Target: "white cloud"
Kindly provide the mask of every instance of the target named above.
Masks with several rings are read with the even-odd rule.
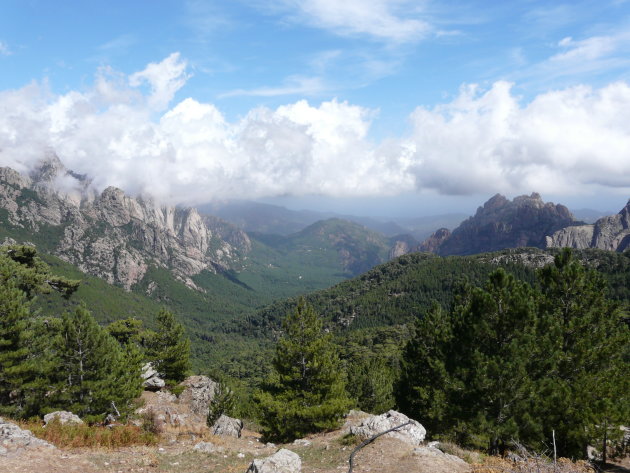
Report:
[[[482,93],[473,86],[463,88],[458,98],[451,103],[429,110],[418,108],[412,116],[414,131],[409,141],[415,148],[414,160],[416,178],[420,188],[432,188],[444,193],[502,192],[506,193],[536,191],[555,194],[584,192],[588,186],[621,187],[630,189],[630,160],[627,153],[630,148],[630,132],[625,124],[630,118],[630,85],[622,82],[611,84],[601,89],[580,86],[538,95],[530,104],[522,106],[511,92],[511,84],[497,81],[490,90]]]
[[[141,85],[145,82],[149,83],[151,90],[151,94],[149,97],[149,105],[156,110],[163,110],[173,98],[176,92],[183,87],[189,77],[186,73],[187,62],[180,59],[179,53],[173,53],[159,63],[151,63],[142,71],[136,72],[129,77],[130,86],[137,87]]]
[[[496,82],[488,91],[472,85],[463,87],[456,99],[430,109],[418,107],[410,117],[412,128],[408,134],[379,143],[370,138],[370,123],[377,118],[377,111],[333,99],[315,105],[302,100],[272,109],[259,107],[235,122],[228,121],[217,106],[188,98],[173,105],[168,104],[186,74],[177,55],[132,76],[153,81],[152,91],[143,93],[129,77],[102,69],[91,90],[54,95],[44,85],[32,84],[18,90],[0,92],[0,164],[26,171],[52,149],[71,170],[92,176],[97,190],[113,184],[131,193],[147,193],[169,203],[198,203],[217,198],[320,194],[333,196],[394,195],[415,190],[431,190],[445,194],[542,192],[546,194],[579,193],[603,187],[630,190],[630,130],[630,85],[621,81],[599,89],[579,86],[542,94],[525,105],[513,94],[510,83]],[[166,79],[155,79],[160,64],[167,73]],[[156,101],[167,110],[156,120]]]
[[[419,18],[419,2],[406,0],[280,0],[280,3],[288,7],[295,13],[293,20],[332,31],[336,34],[344,36],[353,35],[366,35],[376,39],[390,42],[401,43],[419,40],[431,30],[429,23]]]
[[[7,56],[12,54],[12,52],[6,42],[0,41],[0,56]]]
[[[236,89],[223,93],[218,97],[223,98],[237,96],[252,96],[271,97],[287,95],[304,95],[309,96],[319,94],[326,90],[326,86],[321,78],[317,77],[289,76],[283,85],[276,87],[260,87],[252,89]]]

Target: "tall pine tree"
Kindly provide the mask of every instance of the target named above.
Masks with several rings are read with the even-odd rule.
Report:
[[[176,384],[184,380],[190,371],[191,367],[190,358],[190,340],[186,335],[183,326],[175,319],[174,314],[163,307],[157,315],[157,332],[151,336],[148,341],[147,358],[152,362],[154,367],[169,384]]]
[[[63,408],[89,420],[99,420],[109,413],[128,412],[131,407],[131,401],[141,394],[142,379],[140,375],[141,363],[141,353],[130,343],[126,349],[121,349],[117,341],[98,325],[85,306],[78,306],[74,312],[64,313],[62,320],[61,334],[58,338],[57,352],[59,367],[59,379],[55,395],[56,407]]]
[[[301,437],[309,433],[335,428],[343,414],[347,412],[351,404],[345,389],[345,379],[335,345],[332,343],[330,334],[324,333],[322,319],[301,298],[294,312],[288,315],[283,322],[284,334],[277,344],[273,365],[274,371],[270,381],[263,391],[257,393],[256,399],[261,413],[261,421],[267,438],[285,441]]]
[[[618,305],[607,298],[605,282],[596,271],[587,269],[574,259],[571,250],[565,249],[555,259],[554,264],[545,267],[539,274],[542,290],[540,343],[544,351],[539,355],[544,362],[539,382],[540,402],[538,406],[538,417],[545,419],[545,435],[549,440],[554,429],[559,453],[569,456],[585,456],[587,445],[603,440],[606,436],[607,427],[625,422],[630,412],[630,368],[624,356],[630,343],[630,332],[627,324],[623,323],[623,312]]]
[[[35,247],[18,245],[0,246],[0,412],[16,417],[24,417],[38,414],[45,406],[45,395],[50,387],[50,377],[54,371],[54,365],[48,345],[54,337],[53,328],[49,326],[49,321],[41,319],[31,312],[31,302],[37,294],[57,290],[67,297],[77,289],[79,283],[52,275],[49,268],[38,256]]]

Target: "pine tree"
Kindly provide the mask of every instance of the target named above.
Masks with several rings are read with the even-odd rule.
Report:
[[[551,438],[551,430],[555,430],[557,444],[561,454],[569,456],[586,456],[586,445],[605,438],[604,434],[608,426],[624,422],[630,412],[630,376],[629,365],[623,357],[630,343],[630,333],[627,324],[623,323],[623,313],[619,306],[606,298],[606,286],[601,276],[593,270],[588,270],[573,258],[572,252],[566,249],[555,258],[554,264],[544,268],[539,275],[543,293],[541,334],[539,338],[544,345],[545,373],[540,378],[539,387],[541,402],[538,416],[545,419],[545,436]]]
[[[351,381],[347,387],[348,392],[355,401],[358,408],[366,412],[378,414],[385,412],[394,407],[393,385],[395,377],[394,370],[388,365],[387,361],[381,358],[373,357],[350,364],[348,370],[348,377]]]
[[[37,294],[57,290],[67,297],[76,290],[79,283],[52,275],[49,268],[37,255],[36,249],[30,246],[12,245],[0,247],[0,412],[16,417],[24,417],[38,414],[45,406],[45,395],[49,388],[50,377],[54,371],[54,365],[48,345],[54,337],[54,321],[44,320],[32,313],[30,303]]]
[[[30,334],[28,329],[30,314],[29,305],[23,292],[16,288],[13,280],[0,285],[0,412],[14,416],[21,416],[24,400],[22,388],[32,377],[34,367],[30,359],[30,355],[26,341]]]
[[[163,308],[157,315],[157,320],[158,326],[157,331],[148,342],[147,356],[161,376],[170,384],[176,384],[184,380],[191,368],[190,357],[190,340],[185,334],[183,326],[177,322],[173,314],[169,311]]]
[[[294,312],[288,315],[283,322],[284,335],[277,343],[273,364],[274,372],[271,380],[262,392],[257,393],[256,399],[259,406],[265,435],[269,438],[285,441],[304,436],[306,434],[336,427],[341,417],[351,405],[346,393],[344,376],[335,346],[332,342],[329,334],[324,333],[322,321],[310,306],[301,298]]]
[[[141,393],[141,379],[140,374],[141,354],[131,345],[123,352],[116,340],[98,325],[85,306],[78,306],[74,312],[64,313],[62,320],[61,334],[58,340],[57,352],[59,361],[59,373],[60,377],[56,392],[55,400],[58,407],[63,408],[89,420],[95,420],[103,417],[108,413],[123,412],[129,409],[131,401]]]
[[[450,425],[451,406],[449,404],[449,374],[447,370],[447,365],[453,328],[451,316],[435,303],[429,312],[416,321],[413,337],[406,345],[403,353],[401,376],[396,388],[396,394],[397,402],[401,410],[413,418],[422,419],[423,424],[431,431],[438,432],[446,430]]]

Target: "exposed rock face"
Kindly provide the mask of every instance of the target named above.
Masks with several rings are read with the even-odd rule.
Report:
[[[418,422],[409,418],[403,414],[393,410],[391,410],[386,413],[376,416],[371,416],[361,422],[360,426],[354,426],[349,429],[351,433],[363,438],[369,438],[383,432],[400,425],[411,422],[400,429],[385,434],[385,436],[398,439],[411,445],[419,445],[424,441],[426,434],[425,428]]]
[[[422,252],[437,253],[440,247],[451,235],[450,229],[445,228],[441,228],[432,234],[432,235],[419,245],[418,250]]]
[[[392,246],[389,252],[388,258],[391,259],[404,255],[417,250],[418,243],[413,236],[405,234],[393,237],[390,239]]]
[[[214,398],[217,385],[213,380],[205,376],[192,376],[185,379],[181,384],[187,388],[180,394],[178,399],[180,404],[185,404],[189,406],[192,413],[205,419],[208,415],[210,404]]]
[[[148,198],[132,198],[119,189],[110,186],[99,195],[90,190],[85,179],[66,170],[56,158],[51,158],[28,178],[9,168],[0,168],[0,208],[6,211],[5,221],[10,225],[36,232],[46,232],[50,239],[53,253],[84,271],[129,289],[142,280],[150,264],[166,268],[190,287],[195,287],[191,277],[205,270],[215,272],[238,267],[241,259],[251,248],[251,242],[245,233],[233,226],[214,217],[203,217],[193,208],[185,209],[163,206]]]
[[[237,438],[241,438],[241,432],[243,428],[243,424],[242,420],[229,417],[230,416],[222,415],[219,418],[211,428],[213,435],[228,436]]]
[[[148,390],[153,391],[161,389],[165,386],[165,381],[159,377],[158,373],[153,367],[152,363],[146,363],[142,368],[141,376],[143,380],[143,387]]]
[[[28,430],[24,430],[12,423],[0,418],[0,456],[18,456],[26,450],[45,448],[55,449],[55,447],[47,442],[37,438]]]
[[[43,419],[46,426],[54,420],[58,420],[62,424],[84,424],[81,418],[71,412],[65,411],[56,411],[45,415]]]
[[[630,248],[630,199],[625,207],[616,215],[604,217],[598,220],[592,225],[586,225],[570,226],[557,231],[546,238],[546,243],[547,247],[567,247],[579,249],[592,248],[596,248],[605,250],[622,252]]]
[[[564,205],[543,202],[539,194],[534,193],[529,196],[519,196],[510,201],[498,193],[478,209],[475,215],[466,220],[449,235],[444,232],[436,233],[421,245],[424,251],[432,251],[441,255],[463,255],[502,250],[508,248],[529,247],[546,248],[546,236],[562,228],[577,223],[568,209]]]
[[[301,473],[301,458],[295,453],[286,449],[281,449],[271,456],[264,459],[257,459],[252,462],[246,473]]]

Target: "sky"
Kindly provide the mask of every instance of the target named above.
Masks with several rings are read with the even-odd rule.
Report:
[[[0,5],[0,164],[27,172],[53,152],[74,172],[90,175],[97,190],[113,184],[131,194],[149,194],[165,203],[192,205],[219,199],[257,199],[282,205],[359,214],[422,215],[472,211],[497,192],[510,197],[539,191],[544,198],[579,208],[619,211],[630,197],[630,0],[553,2],[532,0],[488,1],[390,0],[177,0],[91,1],[1,0]]]

